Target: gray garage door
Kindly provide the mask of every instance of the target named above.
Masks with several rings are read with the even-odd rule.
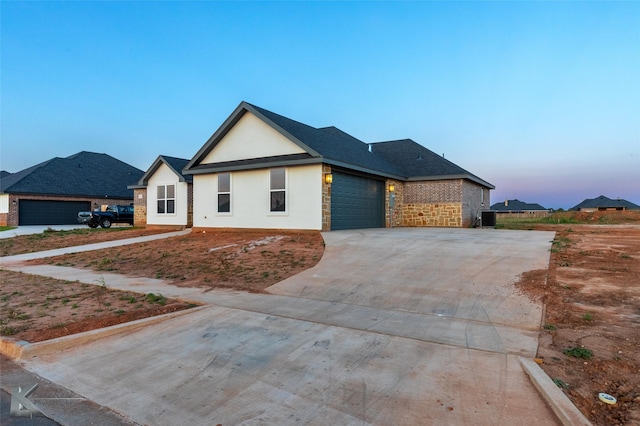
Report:
[[[331,192],[331,230],[350,229],[375,228],[384,227],[384,181],[338,172],[334,171]]]
[[[39,200],[19,200],[19,225],[48,225],[77,224],[77,213],[80,211],[89,211],[91,207],[91,203],[82,201],[61,201]]]

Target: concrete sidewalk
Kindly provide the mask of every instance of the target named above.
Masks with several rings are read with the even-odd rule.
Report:
[[[328,247],[319,265],[270,288],[273,296],[175,287],[158,280],[122,277],[114,274],[98,274],[113,288],[160,293],[206,303],[207,308],[80,346],[72,338],[67,350],[39,351],[39,356],[24,358],[25,367],[131,419],[142,424],[471,424],[488,425],[519,422],[528,418],[542,424],[560,423],[522,368],[522,357],[534,357],[542,312],[540,305],[517,293],[511,284],[525,270],[547,268],[552,232],[451,229],[397,229],[385,230],[343,231],[323,234]],[[2,264],[7,268],[96,284],[95,272],[45,265],[27,267],[7,257]],[[578,416],[574,424],[589,424]]]

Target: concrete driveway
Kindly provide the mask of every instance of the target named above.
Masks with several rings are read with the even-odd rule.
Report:
[[[523,271],[547,267],[553,232],[505,231],[478,229],[396,229],[325,232],[326,252],[319,265],[269,288],[272,295],[265,295],[177,288],[156,280],[106,276],[110,286],[183,297],[208,303],[204,309],[60,352],[53,351],[23,360],[27,368],[139,423],[159,425],[228,424],[350,424],[403,425],[414,424],[487,425],[520,423],[527,419],[544,425],[559,423],[520,366],[520,357],[534,357],[542,313],[541,306],[520,295],[512,285]],[[45,265],[19,269],[27,272],[63,276],[94,284],[97,278],[90,272]]]

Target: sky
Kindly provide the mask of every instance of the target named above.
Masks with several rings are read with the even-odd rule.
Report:
[[[66,157],[81,151],[105,153],[145,171],[160,154],[190,159],[243,100],[314,127],[335,126],[367,143],[410,138],[496,186],[491,193],[491,203],[515,199],[552,208],[569,208],[586,199],[603,195],[640,204],[640,1],[542,2],[462,1],[252,2],[178,1],[24,2],[0,1],[0,169],[13,173],[55,157]]]

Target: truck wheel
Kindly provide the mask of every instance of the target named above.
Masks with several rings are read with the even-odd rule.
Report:
[[[111,226],[111,220],[106,218],[101,221],[100,226],[103,228],[110,228]]]

